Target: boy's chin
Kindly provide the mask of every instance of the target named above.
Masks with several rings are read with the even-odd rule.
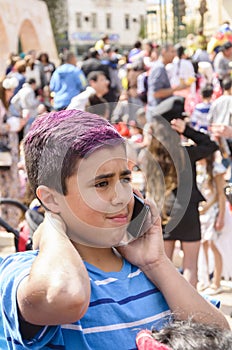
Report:
[[[92,230],[87,230],[81,233],[77,232],[69,232],[68,237],[74,242],[78,244],[84,245],[97,248],[108,248],[120,246],[130,243],[134,238],[127,232],[126,227],[123,227],[119,229],[111,228],[92,228]]]

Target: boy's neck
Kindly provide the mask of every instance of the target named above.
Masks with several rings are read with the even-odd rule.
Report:
[[[116,254],[112,248],[98,248],[86,246],[73,242],[74,247],[78,250],[78,252],[83,260],[106,272],[117,272],[121,270],[123,263],[121,256]]]

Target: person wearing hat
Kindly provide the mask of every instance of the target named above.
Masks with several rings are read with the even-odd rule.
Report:
[[[232,59],[232,44],[230,41],[226,41],[221,47],[220,51],[216,56],[214,60],[214,69],[218,76],[220,83],[222,83],[223,79],[230,77],[231,73],[231,68],[230,64]]]

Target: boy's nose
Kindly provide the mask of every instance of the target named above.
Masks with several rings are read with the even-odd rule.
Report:
[[[125,187],[120,181],[116,183],[113,196],[112,197],[112,204],[115,205],[120,204],[124,204],[128,202],[130,197],[130,195],[129,191],[125,189]]]

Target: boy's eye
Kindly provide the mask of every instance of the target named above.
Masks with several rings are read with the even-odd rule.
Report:
[[[122,178],[121,181],[126,183],[130,183],[131,181],[131,177],[124,177],[126,178]]]
[[[96,183],[95,186],[96,187],[98,188],[107,186],[108,185],[108,181],[103,181]]]

